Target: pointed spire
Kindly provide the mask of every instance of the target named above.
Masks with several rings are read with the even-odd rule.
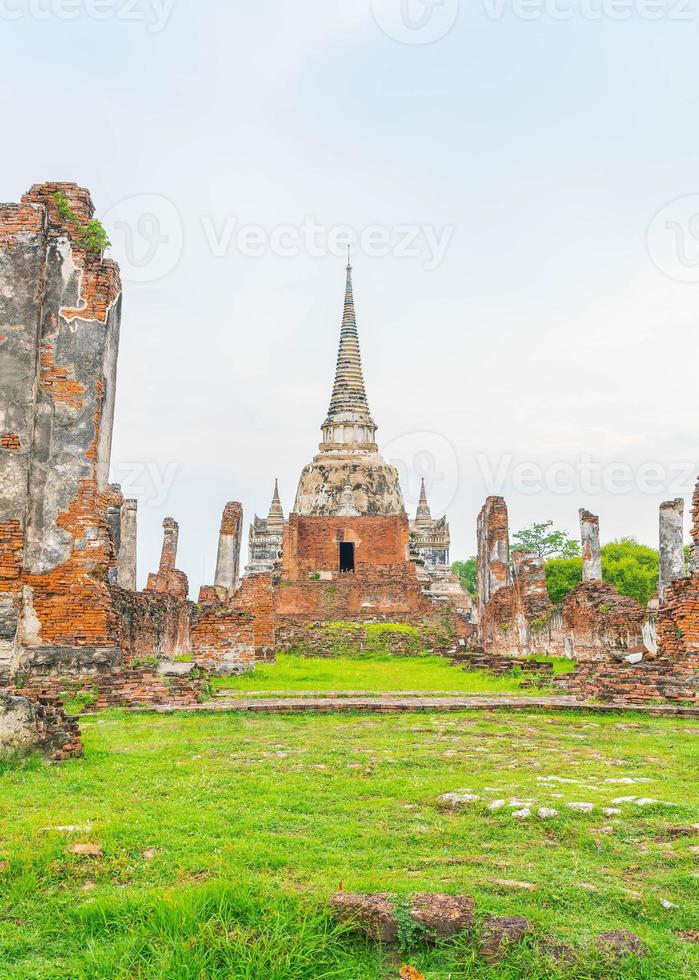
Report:
[[[424,476],[421,480],[421,488],[419,501],[416,514],[416,519],[424,518],[431,519],[431,514],[426,495]]]
[[[354,307],[351,268],[348,249],[348,263],[346,269],[346,285],[340,339],[333,390],[326,424],[334,422],[356,422],[362,424],[374,425],[370,415],[363,379],[355,311]]]
[[[334,385],[327,417],[322,426],[323,440],[319,448],[323,453],[356,454],[370,454],[378,452],[375,440],[376,425],[370,414],[364,385],[353,296],[350,259],[348,250],[345,297]]]
[[[278,481],[275,477],[274,492],[267,519],[268,524],[279,524],[284,522],[284,514],[278,491]]]

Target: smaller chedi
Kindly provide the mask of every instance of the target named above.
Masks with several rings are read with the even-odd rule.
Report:
[[[281,554],[284,525],[284,515],[278,491],[278,482],[275,478],[274,492],[267,518],[259,518],[256,514],[249,530],[248,549],[248,563],[245,569],[245,574],[250,575],[273,570],[275,565]]]

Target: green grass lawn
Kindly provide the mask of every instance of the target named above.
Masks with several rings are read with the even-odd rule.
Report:
[[[679,931],[698,928],[697,836],[673,836],[670,826],[699,822],[696,782],[699,727],[689,720],[620,715],[467,713],[386,715],[154,715],[111,712],[83,719],[86,759],[53,766],[7,767],[0,777],[0,862],[0,938],[0,976],[5,980],[95,978],[263,978],[269,980],[296,978],[395,978],[406,959],[432,980],[460,977],[672,978],[698,975],[697,947],[680,938]],[[337,929],[324,912],[325,901],[342,880],[345,890],[440,891],[472,895],[479,913],[529,915],[539,937],[552,936],[571,944],[579,954],[576,964],[561,971],[531,941],[513,950],[498,968],[482,963],[468,934],[457,942],[404,954],[380,950]],[[594,934],[613,928],[633,929],[649,946],[648,958],[603,962],[591,947]],[[520,823],[510,815],[513,798],[557,809],[560,816]],[[436,801],[441,793],[462,790],[481,797],[460,813],[444,812]],[[621,815],[605,816],[600,809],[621,796],[652,797],[657,803],[620,802]],[[102,858],[66,853],[72,842],[99,844]],[[573,811],[566,802],[593,802],[593,813]],[[508,801],[498,810],[486,806],[495,798]]]
[[[279,654],[275,664],[258,664],[254,672],[237,677],[220,678],[215,681],[215,686],[243,693],[262,691],[297,692],[310,691],[416,691],[438,693],[456,692],[468,694],[515,694],[532,695],[536,690],[521,687],[522,676],[496,675],[480,670],[464,670],[457,666],[453,666],[443,657],[430,655],[405,657],[385,656],[363,656],[328,658],[312,657],[290,654]]]

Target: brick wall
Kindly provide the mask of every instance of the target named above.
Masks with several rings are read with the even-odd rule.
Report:
[[[556,608],[540,594],[520,588],[517,582],[498,591],[486,605],[481,624],[484,649],[488,652],[512,656],[537,652],[548,655],[573,657],[578,660],[604,660],[610,649],[626,649],[642,644],[646,611],[638,602],[621,594],[607,582],[590,581],[579,584]]]
[[[34,675],[24,680],[24,685],[18,693],[34,699],[48,698],[60,699],[71,698],[82,691],[94,699],[82,709],[87,712],[100,710],[111,707],[145,707],[161,705],[195,705],[207,695],[210,678],[208,673],[200,670],[196,676],[165,676],[158,673],[155,667],[141,667],[136,669],[125,669],[113,671],[107,674]]]

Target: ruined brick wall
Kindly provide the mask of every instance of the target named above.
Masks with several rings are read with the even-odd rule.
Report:
[[[121,296],[118,266],[83,247],[81,229],[95,213],[88,191],[71,184],[45,184],[33,186],[18,205],[0,205],[0,369],[3,379],[0,402],[0,676],[32,662],[35,654],[63,660],[75,646],[105,656],[116,653],[116,624],[105,581],[116,559],[108,524],[109,493],[107,484],[115,391]],[[76,220],[60,215],[52,195],[63,192]]]
[[[273,650],[275,646],[275,632],[276,626],[274,604],[274,590],[272,573],[261,573],[245,578],[232,597],[232,603],[236,609],[252,618],[254,645],[255,652],[259,656]]]
[[[168,676],[158,673],[156,668],[147,666],[134,669],[119,669],[103,675],[78,674],[60,675],[55,673],[44,675],[33,675],[25,680],[20,693],[34,699],[49,697],[61,700],[82,693],[89,696],[89,700],[81,710],[87,712],[97,711],[112,707],[140,707],[190,705],[198,703],[207,697],[211,677],[206,671],[198,670],[196,676]]]
[[[135,592],[112,585],[109,590],[112,603],[119,622],[118,640],[122,656],[121,661],[126,664],[150,657],[169,659],[191,652],[190,618],[192,614],[193,604],[164,593],[143,591]]]
[[[646,610],[631,597],[622,596],[611,584],[596,580],[582,583],[572,590],[558,606],[552,606],[548,594],[544,595],[540,575],[528,578],[526,574],[511,586],[499,590],[486,605],[481,623],[481,635],[484,648],[487,652],[510,656],[538,653],[547,655],[572,657],[580,661],[604,661],[611,649],[628,649],[643,643],[644,625],[647,619]]]
[[[209,602],[193,612],[191,635],[193,657],[196,663],[217,674],[226,675],[240,673],[253,667],[255,662],[255,639],[252,613],[235,608],[224,598],[217,602]]]
[[[641,704],[665,700],[692,704],[699,703],[699,655],[685,658],[682,663],[663,657],[648,659],[644,658],[640,663],[634,664],[609,658],[579,665],[573,674],[562,675],[556,679],[556,685],[566,691],[570,691],[585,699],[593,698],[605,701]]]
[[[57,762],[72,758],[80,758],[83,754],[80,730],[77,719],[66,714],[59,700],[49,696],[29,697],[26,692],[10,691],[0,691],[0,755],[38,751],[52,761]]]
[[[681,662],[687,657],[696,656],[699,652],[699,572],[693,572],[689,577],[671,582],[666,588],[664,604],[659,609],[656,623],[659,651],[670,660]]]

